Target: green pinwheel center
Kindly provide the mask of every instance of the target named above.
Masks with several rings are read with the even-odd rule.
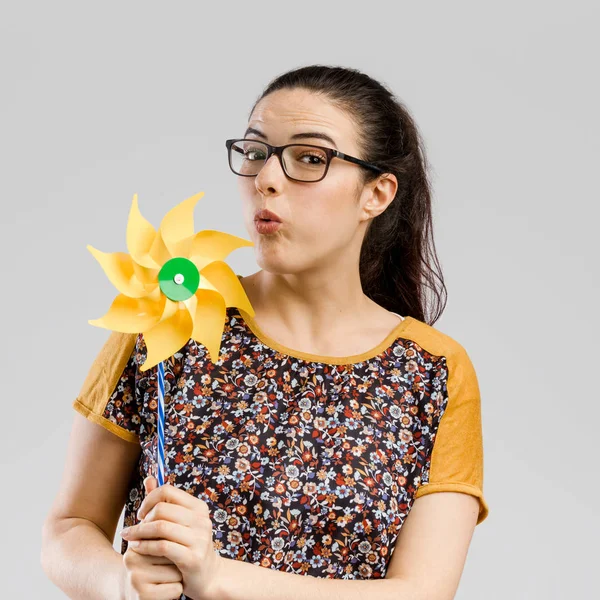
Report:
[[[158,277],[160,289],[166,297],[173,301],[183,301],[188,299],[195,293],[198,288],[200,280],[200,274],[194,263],[187,259],[182,257],[179,257],[168,260],[163,266],[159,272]]]

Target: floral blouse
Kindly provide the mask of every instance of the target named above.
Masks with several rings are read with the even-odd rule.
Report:
[[[416,498],[435,492],[462,492],[479,498],[478,525],[487,517],[488,508],[483,496],[483,453],[479,387],[473,365],[464,348],[454,339],[425,323],[407,315],[377,346],[360,355],[337,357],[314,355],[288,348],[269,338],[249,315],[229,306],[218,361],[210,362],[203,345],[191,340],[165,364],[165,480],[205,501],[210,509],[214,547],[222,556],[292,573],[322,577],[350,579],[384,578],[398,534]],[[111,333],[90,369],[73,409],[118,436],[141,447],[137,468],[132,473],[125,507],[124,527],[138,524],[136,513],[144,497],[143,478],[156,472],[157,427],[157,368],[139,372],[147,351],[141,334]],[[122,540],[121,554],[127,550],[127,540]]]

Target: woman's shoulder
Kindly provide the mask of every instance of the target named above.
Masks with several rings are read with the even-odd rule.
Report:
[[[406,316],[406,325],[401,333],[401,337],[408,339],[414,342],[424,350],[434,355],[463,361],[468,359],[468,353],[464,345],[455,338],[440,329],[423,321],[410,316]]]
[[[425,368],[428,364],[436,371],[440,365],[444,366],[444,373],[453,390],[461,387],[473,389],[478,387],[476,370],[469,352],[463,344],[454,337],[434,326],[413,317],[407,317],[406,325],[400,333],[400,337],[410,341],[418,347],[412,349],[421,368]]]

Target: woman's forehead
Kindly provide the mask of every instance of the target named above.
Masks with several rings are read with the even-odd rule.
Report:
[[[304,90],[279,90],[264,97],[256,106],[248,122],[248,126],[263,133],[272,144],[285,143],[293,134],[315,131],[327,134],[334,140],[337,147],[346,147],[354,141],[354,125],[348,115],[318,94]]]

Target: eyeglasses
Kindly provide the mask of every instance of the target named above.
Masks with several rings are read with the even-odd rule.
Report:
[[[374,165],[331,148],[314,145],[300,144],[289,144],[281,146],[275,146],[253,139],[227,139],[226,144],[230,169],[237,175],[248,177],[256,176],[261,169],[273,154],[277,156],[285,174],[290,180],[305,182],[319,182],[326,176],[333,156],[381,173],[385,172]]]

